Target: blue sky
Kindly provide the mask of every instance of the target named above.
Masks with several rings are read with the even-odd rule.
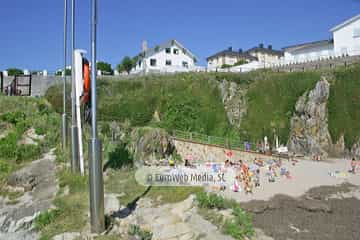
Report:
[[[360,0],[309,0],[295,1],[273,0],[254,0],[250,1],[234,0],[151,0],[98,0],[99,8],[98,53],[98,60],[103,60],[109,62],[114,66],[126,55],[133,56],[139,52],[142,40],[147,40],[150,47],[170,39],[177,39],[193,52],[199,59],[199,63],[204,65],[206,57],[216,52],[232,46],[236,49],[241,48],[246,49],[262,43],[271,44],[278,49],[285,46],[309,41],[326,39],[330,37],[329,28],[355,15],[360,13]],[[63,0],[13,0],[2,1],[0,12],[0,70],[10,67],[16,67],[34,70],[48,69],[54,71],[63,65]],[[77,0],[76,47],[89,50],[90,21],[90,0]]]

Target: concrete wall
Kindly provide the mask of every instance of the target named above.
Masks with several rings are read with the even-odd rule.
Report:
[[[360,36],[354,36],[354,30],[358,28],[360,32],[360,19],[359,19],[347,25],[342,28],[339,29],[333,33],[334,39],[334,46],[335,52],[342,52],[347,53],[351,56],[352,55],[360,55]]]
[[[34,76],[36,75],[32,76],[32,86],[31,95],[34,96],[43,96],[46,92],[49,87],[54,85],[61,84],[62,84],[63,80],[64,79],[60,76]],[[7,76],[9,77],[4,77],[4,86],[6,86],[12,82],[14,78],[13,76]],[[69,77],[71,76],[67,77],[67,80],[70,84],[71,77]]]

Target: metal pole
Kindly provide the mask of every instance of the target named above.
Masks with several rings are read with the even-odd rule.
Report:
[[[71,110],[72,114],[71,125],[71,155],[72,153],[71,160],[71,168],[73,172],[79,172],[80,168],[79,163],[78,140],[78,134],[76,118],[76,110],[75,103],[76,105],[75,99],[76,95],[75,93],[76,89],[75,84],[75,71],[74,73],[75,65],[74,57],[75,47],[75,0],[71,0],[71,13],[72,17],[71,28],[72,38],[71,42],[72,46],[71,45],[72,52],[71,50],[72,56],[72,66],[71,70],[72,76],[72,80],[71,101]]]
[[[91,231],[95,233],[99,233],[103,232],[105,228],[104,219],[104,192],[103,183],[102,160],[102,151],[101,142],[98,138],[97,130],[96,111],[97,106],[96,89],[96,77],[97,72],[96,63],[96,40],[97,18],[97,0],[92,0],[91,5],[91,74],[91,131],[92,137],[89,143],[89,170],[90,192],[90,207],[91,227]]]
[[[66,110],[66,75],[67,55],[67,0],[64,0],[64,67],[63,86],[63,106],[62,125],[62,146],[64,150],[66,148],[67,132],[67,126],[66,119],[67,121]]]

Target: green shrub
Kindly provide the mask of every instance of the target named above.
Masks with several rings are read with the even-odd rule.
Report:
[[[239,240],[245,239],[250,237],[254,235],[254,231],[251,217],[249,214],[239,207],[239,204],[233,200],[226,199],[219,195],[212,193],[201,192],[197,194],[196,198],[198,205],[200,208],[200,214],[204,216],[205,218],[221,228],[224,233],[229,235]],[[222,210],[225,209],[232,209],[232,218],[225,219],[222,215],[217,213],[217,210]]]
[[[123,167],[129,168],[133,167],[133,158],[126,148],[126,145],[124,144],[119,144],[113,151],[109,152],[108,162],[104,165],[104,169],[110,168],[115,169],[120,169],[125,168]]]
[[[246,64],[249,63],[245,60],[242,59],[240,60],[233,65],[233,66],[237,66]]]
[[[24,162],[22,161],[34,160],[41,156],[41,147],[38,145],[18,145],[16,149],[16,162],[19,163]]]
[[[12,112],[8,112],[1,115],[0,118],[1,120],[15,125],[21,121],[24,121],[26,118],[26,116],[24,112],[18,111],[10,111]]]
[[[234,206],[236,206],[236,202],[235,201],[226,199],[219,195],[214,193],[207,193],[202,191],[198,193],[197,192],[196,198],[199,207],[202,208],[213,209],[217,209],[219,210],[231,208]]]
[[[228,64],[224,64],[220,67],[223,69],[229,68],[233,66]]]
[[[235,207],[233,210],[232,215],[235,217],[232,219],[227,219],[223,227],[223,232],[237,239],[242,240],[240,239],[245,239],[254,235],[255,232],[253,227],[252,220],[251,216],[239,207]]]
[[[60,210],[56,209],[52,210],[50,210],[39,214],[35,219],[35,229],[38,231],[40,231],[45,227],[53,222],[54,222],[55,219],[60,216],[61,212]]]
[[[141,240],[151,240],[153,235],[150,231],[141,229],[140,226],[132,224],[129,228],[128,233],[131,236],[136,236]]]

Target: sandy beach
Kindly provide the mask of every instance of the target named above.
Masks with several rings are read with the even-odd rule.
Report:
[[[278,194],[281,194],[293,197],[299,197],[312,188],[323,186],[335,186],[344,183],[349,183],[353,185],[360,186],[360,169],[356,174],[348,173],[350,166],[350,161],[342,159],[329,159],[331,160],[317,162],[308,160],[301,160],[294,166],[289,162],[284,159],[282,168],[283,167],[290,171],[292,178],[288,179],[283,176],[276,177],[276,181],[272,183],[268,182],[268,176],[266,176],[267,169],[263,166],[261,169],[260,187],[253,189],[253,194],[246,194],[244,191],[240,192],[234,192],[229,188],[223,193],[226,197],[235,199],[240,202],[248,202],[252,200],[268,200]],[[329,172],[334,174],[337,170],[340,173],[335,176],[330,176]]]

